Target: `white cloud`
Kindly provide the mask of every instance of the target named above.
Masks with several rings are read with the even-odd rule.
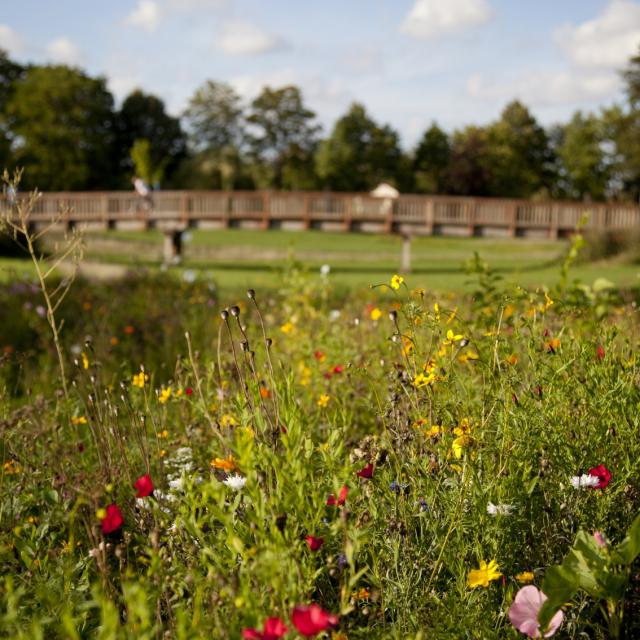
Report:
[[[65,37],[61,37],[52,41],[47,45],[46,50],[47,56],[54,62],[74,66],[78,66],[82,61],[83,57],[78,46],[69,39]]]
[[[414,5],[400,27],[401,31],[418,38],[426,39],[436,37],[442,34],[454,32],[486,23],[492,16],[491,8],[486,0],[415,0]]]
[[[137,26],[151,33],[156,30],[160,21],[161,13],[158,3],[153,0],[139,0],[138,4],[134,10],[130,13],[126,19],[126,23],[130,25]]]
[[[602,13],[595,18],[578,25],[565,25],[556,31],[555,40],[565,50],[572,62],[582,67],[599,68],[617,68],[625,66],[629,58],[638,51],[640,43],[640,5],[629,0],[610,0]]]
[[[227,4],[227,0],[168,0],[169,7],[176,10],[185,11],[199,10],[218,9],[225,6]]]
[[[21,36],[10,27],[4,24],[0,24],[0,48],[5,50],[10,53],[14,54],[22,52],[24,48],[24,44]]]
[[[516,77],[487,80],[479,74],[470,77],[467,83],[467,92],[470,97],[480,101],[506,102],[516,98],[533,107],[546,107],[564,105],[576,105],[580,103],[597,101],[616,95],[620,85],[620,79],[613,73],[578,73],[566,71],[556,72],[535,72],[523,73]]]
[[[218,47],[224,52],[231,55],[256,55],[274,51],[280,49],[285,48],[286,44],[280,39],[267,33],[257,26],[250,23],[242,22],[228,22],[223,25],[222,36]]]

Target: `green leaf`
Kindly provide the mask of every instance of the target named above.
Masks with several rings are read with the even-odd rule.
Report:
[[[627,531],[627,535],[623,541],[616,547],[612,550],[611,555],[613,562],[619,564],[630,565],[640,553],[640,513],[634,520]]]
[[[546,629],[552,618],[561,606],[566,602],[571,599],[578,590],[579,586],[576,577],[571,570],[566,567],[564,563],[547,568],[545,579],[542,586],[542,591],[548,598],[543,605],[538,616],[539,621],[542,629]]]

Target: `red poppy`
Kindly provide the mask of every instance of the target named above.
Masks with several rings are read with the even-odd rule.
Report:
[[[126,325],[124,329],[124,333],[128,335],[132,335],[135,331],[135,328],[131,325]]]
[[[138,492],[136,496],[138,498],[143,498],[148,496],[153,493],[154,487],[151,477],[147,474],[146,474],[137,479],[133,486]]]
[[[597,348],[596,353],[597,357],[599,360],[603,360],[605,357],[605,351],[604,349],[600,344]]]
[[[341,374],[343,371],[343,367],[340,365],[336,365],[335,367],[334,365],[333,372],[335,374]]]
[[[278,640],[288,632],[288,628],[280,618],[274,617],[266,619],[264,624],[263,631],[258,631],[257,629],[249,628],[242,630],[242,636],[243,640]]]
[[[345,504],[348,492],[348,488],[347,485],[343,485],[340,492],[337,501],[334,494],[330,494],[326,502],[327,506],[333,506],[337,505],[341,506]]]
[[[324,539],[321,537],[317,538],[309,535],[305,538],[308,545],[311,551],[316,551],[320,549],[324,543]]]
[[[291,616],[291,620],[293,624],[300,633],[306,637],[312,637],[326,630],[330,627],[338,624],[338,616],[329,613],[325,611],[317,604],[312,604],[308,606],[296,606],[293,610]]]
[[[607,487],[609,483],[612,476],[611,472],[603,465],[599,465],[589,470],[588,475],[596,477],[599,479],[599,484],[591,488],[596,489],[603,489]]]
[[[191,396],[193,393],[193,389],[191,387],[187,387],[185,390],[185,394],[188,396]]]
[[[324,361],[325,357],[325,354],[321,351],[318,350],[313,353],[315,359],[320,362]]]
[[[108,534],[117,531],[123,524],[123,516],[118,506],[114,502],[106,507],[106,516],[101,520],[103,533]]]
[[[372,463],[368,463],[362,470],[358,471],[356,475],[361,478],[370,479],[373,475],[374,467]]]

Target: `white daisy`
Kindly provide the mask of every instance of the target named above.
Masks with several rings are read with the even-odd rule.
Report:
[[[583,474],[580,476],[573,476],[571,479],[571,485],[576,489],[589,488],[593,488],[599,486],[601,480],[596,476],[588,474]]]
[[[507,516],[512,514],[515,509],[515,505],[505,504],[500,504],[496,505],[491,502],[489,502],[487,506],[487,513],[492,516],[501,515]]]
[[[240,490],[245,486],[246,482],[246,478],[238,474],[233,475],[229,476],[222,482],[227,486],[232,489],[236,491]]]

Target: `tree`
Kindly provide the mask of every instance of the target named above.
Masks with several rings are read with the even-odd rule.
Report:
[[[486,130],[478,127],[468,127],[463,130],[454,132],[451,143],[450,159],[446,181],[448,193],[458,195],[465,195],[486,196],[491,195],[491,184],[492,176],[490,167],[489,150]]]
[[[150,162],[155,167],[165,164],[167,177],[173,172],[182,158],[186,156],[186,137],[182,130],[179,119],[171,116],[166,113],[164,102],[158,97],[135,90],[125,99],[117,116],[117,126],[120,167],[123,172],[131,172],[133,168],[130,152],[136,140],[147,139],[150,144]],[[127,176],[122,177],[127,181]]]
[[[553,158],[547,134],[526,107],[516,100],[508,104],[503,111],[499,120],[487,128],[487,140],[491,178],[490,190],[492,195],[505,197],[528,198],[544,189],[549,189],[553,180],[552,170]]]
[[[111,186],[114,130],[113,97],[107,89],[105,78],[90,78],[80,71],[63,66],[35,66],[28,69],[23,77],[17,80],[7,102],[6,112],[11,124],[15,163],[25,168],[23,186],[27,188],[37,187],[43,190],[95,189]]]
[[[449,138],[445,132],[434,122],[431,126],[423,135],[413,155],[412,167],[417,191],[421,193],[444,193],[446,186],[446,180],[451,151]]]
[[[308,187],[314,180],[313,156],[317,143],[317,137],[320,127],[313,123],[315,113],[307,109],[304,105],[300,89],[295,86],[287,86],[277,89],[265,87],[251,104],[247,122],[250,126],[247,137],[251,156],[259,169],[264,169],[260,181],[271,187],[294,189]]]
[[[228,147],[239,148],[242,142],[243,127],[241,99],[230,85],[209,80],[194,93],[184,114],[189,136],[189,142],[191,149],[197,152],[207,151],[213,155],[224,152]]]
[[[7,104],[14,90],[15,84],[19,79],[23,78],[26,71],[25,67],[11,60],[6,51],[0,49],[0,169],[4,169],[9,164],[11,156],[11,130],[12,126],[6,110]]]
[[[593,114],[584,115],[579,111],[574,114],[571,121],[562,128],[561,140],[558,146],[557,151],[561,164],[561,174],[564,190],[570,198],[603,200],[607,194],[610,173],[603,148],[604,139],[603,122]]]
[[[316,158],[317,173],[326,188],[339,191],[367,191],[373,188],[381,181],[389,181],[404,190],[410,172],[400,148],[398,135],[389,125],[379,126],[371,119],[362,105],[354,102],[346,114],[337,121],[330,136],[320,144]]]

